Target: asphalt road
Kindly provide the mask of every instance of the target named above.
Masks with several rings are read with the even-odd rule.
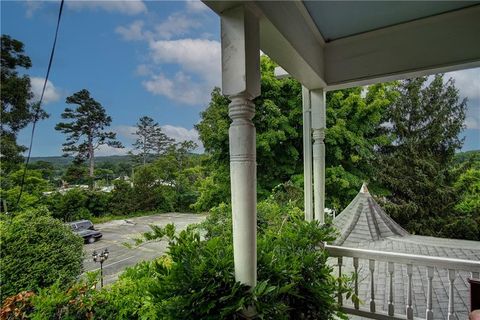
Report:
[[[137,247],[131,248],[126,247],[123,243],[127,242],[133,244],[133,239],[150,230],[149,225],[153,224],[161,226],[171,223],[175,224],[177,230],[184,230],[189,224],[201,222],[207,216],[199,214],[175,213],[164,213],[155,215],[133,218],[125,220],[116,220],[101,224],[94,225],[96,229],[101,231],[103,236],[100,240],[92,244],[85,244],[84,249],[85,253],[84,268],[85,271],[96,271],[100,269],[100,263],[93,263],[92,254],[94,250],[100,252],[107,248],[110,253],[108,259],[103,263],[104,284],[110,283],[116,280],[121,272],[127,267],[135,264],[141,261],[150,260],[161,255],[165,252],[167,244],[166,241],[160,241],[145,243]]]

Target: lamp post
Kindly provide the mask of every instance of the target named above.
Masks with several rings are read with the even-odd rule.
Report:
[[[106,248],[105,247],[104,251],[99,254],[98,254],[95,249],[92,254],[93,260],[94,262],[98,262],[100,263],[101,277],[101,288],[103,288],[103,263],[108,259],[109,253],[108,249]]]

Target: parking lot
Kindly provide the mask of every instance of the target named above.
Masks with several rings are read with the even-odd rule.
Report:
[[[100,240],[92,244],[85,244],[84,249],[85,253],[84,268],[85,271],[94,271],[99,270],[101,264],[93,262],[92,255],[94,250],[100,252],[107,248],[110,253],[108,259],[103,263],[104,283],[107,284],[116,280],[121,272],[127,267],[135,264],[140,261],[149,260],[162,255],[165,251],[167,245],[166,241],[160,241],[145,243],[137,247],[128,248],[123,243],[127,242],[133,244],[133,239],[150,230],[149,225],[153,224],[161,226],[172,223],[176,226],[177,230],[184,230],[189,224],[198,223],[204,220],[206,215],[197,214],[175,213],[156,214],[155,215],[133,218],[125,220],[116,220],[101,224],[95,225],[96,229],[102,232],[103,236]]]

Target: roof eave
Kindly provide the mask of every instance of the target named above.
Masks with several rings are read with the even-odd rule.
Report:
[[[308,13],[300,1],[265,2],[261,1],[205,1],[203,2],[219,15],[225,10],[238,5],[246,5],[254,9],[260,20],[260,48],[292,76],[309,89],[324,88],[331,90],[413,77],[468,68],[480,67],[480,42],[477,37],[480,32],[480,5],[409,22],[325,43],[319,32],[308,18]]]

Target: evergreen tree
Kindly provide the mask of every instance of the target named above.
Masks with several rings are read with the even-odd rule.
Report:
[[[380,149],[381,155],[379,163],[378,181],[391,191],[387,204],[387,211],[399,222],[413,232],[436,234],[434,221],[439,217],[444,216],[451,211],[456,199],[452,184],[455,179],[449,170],[452,164],[455,151],[462,146],[463,140],[458,137],[464,126],[466,103],[466,99],[461,101],[457,90],[451,78],[444,83],[443,75],[436,75],[429,84],[427,76],[403,81],[398,86],[399,96],[386,112],[387,129],[393,141],[390,145],[384,146]]]
[[[18,75],[18,68],[28,69],[32,66],[30,58],[24,54],[24,43],[14,39],[7,35],[1,35],[1,79],[0,83],[1,109],[0,134],[1,143],[0,146],[0,151],[2,158],[2,169],[8,171],[15,168],[23,160],[21,153],[27,149],[23,146],[19,146],[16,140],[18,132],[34,120],[35,115],[39,119],[47,117],[47,114],[37,106],[31,102],[33,95],[31,89],[30,78],[26,75]]]
[[[61,122],[56,125],[55,129],[67,135],[66,141],[63,145],[64,156],[75,155],[77,164],[89,159],[89,177],[94,178],[94,160],[95,152],[101,145],[105,145],[116,148],[123,148],[123,146],[116,138],[116,133],[104,129],[110,125],[112,120],[100,103],[91,98],[88,90],[84,89],[66,98],[66,103],[69,104],[77,105],[76,109],[66,108],[62,114],[62,118],[73,120],[70,122]]]
[[[170,138],[164,133],[162,132],[161,128],[158,123],[151,118],[147,116],[143,116],[136,125],[137,129],[134,134],[137,138],[133,145],[134,149],[140,151],[136,154],[129,152],[137,159],[141,159],[142,164],[145,165],[147,161],[154,153],[158,155],[163,154],[167,149],[169,145],[173,143],[174,140]]]

